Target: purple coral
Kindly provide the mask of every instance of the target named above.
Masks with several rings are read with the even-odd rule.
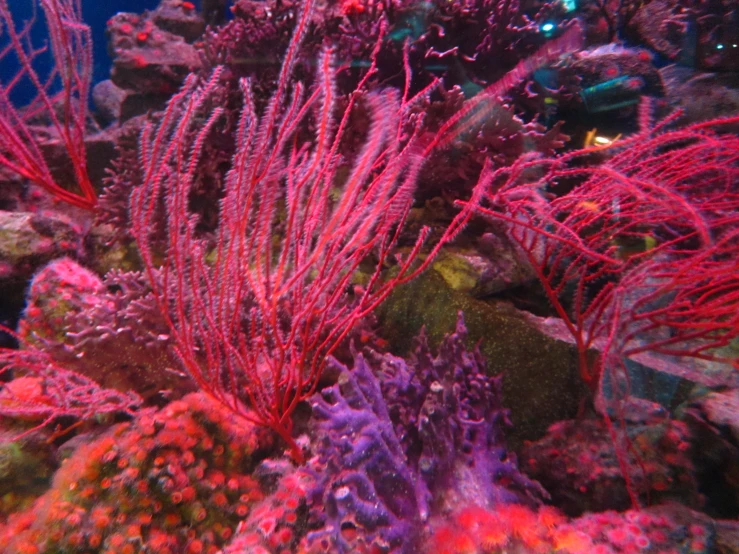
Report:
[[[354,368],[350,371],[344,367],[338,383],[315,396],[312,405],[318,433],[317,448],[319,455],[313,464],[325,478],[314,504],[325,510],[327,520],[321,531],[308,537],[308,543],[316,543],[328,536],[330,543],[341,552],[350,552],[356,546],[342,536],[341,530],[349,526],[363,531],[361,539],[406,551],[415,543],[418,524],[427,518],[430,492],[415,470],[409,466],[400,437],[396,434],[379,381],[360,353],[355,358]]]
[[[350,528],[360,530],[360,539],[401,552],[413,552],[423,524],[434,511],[445,511],[459,505],[470,504],[488,507],[510,502],[534,502],[546,494],[540,486],[520,474],[514,457],[505,450],[502,429],[508,422],[508,416],[500,401],[500,378],[487,377],[484,361],[477,348],[469,352],[465,346],[467,332],[460,312],[456,332],[444,339],[437,356],[433,356],[424,335],[418,339],[415,355],[410,363],[395,356],[368,351],[367,356],[356,354],[352,370],[343,367],[338,383],[314,396],[312,403],[317,439],[317,456],[311,463],[322,479],[314,503],[324,513],[323,531],[308,536],[308,542],[330,541],[343,553],[359,546],[347,540],[340,531]]]

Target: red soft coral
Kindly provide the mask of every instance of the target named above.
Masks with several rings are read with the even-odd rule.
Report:
[[[444,523],[435,529],[427,544],[427,552],[457,554],[489,554],[501,552],[503,548],[520,548],[529,553],[548,552],[556,545],[575,545],[586,544],[583,540],[576,540],[572,533],[564,533],[557,531],[557,526],[564,522],[565,518],[554,509],[547,507],[541,508],[538,512],[522,505],[508,504],[489,510],[476,506],[466,507],[452,516],[452,523]]]

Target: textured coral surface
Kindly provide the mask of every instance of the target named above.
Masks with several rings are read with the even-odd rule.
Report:
[[[92,38],[99,22],[82,20],[83,6],[103,13],[111,6],[91,0],[0,0],[0,554],[735,554],[739,540],[739,315],[739,3],[729,0],[163,0],[151,10],[106,14],[111,78],[93,86]]]

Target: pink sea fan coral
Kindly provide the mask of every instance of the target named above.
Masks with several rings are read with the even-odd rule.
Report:
[[[19,29],[15,24],[7,0],[0,0],[0,37],[5,37],[0,46],[0,62],[14,55],[20,69],[11,79],[0,81],[0,165],[39,185],[58,199],[71,205],[90,210],[97,204],[96,194],[87,171],[87,160],[84,140],[87,122],[87,99],[89,95],[92,70],[91,30],[81,20],[81,0],[38,0],[44,13],[54,62],[50,76],[42,76],[37,69],[38,60],[48,47],[34,47],[29,39],[33,21]],[[59,183],[48,165],[40,142],[31,121],[41,114],[49,119],[54,133],[68,155],[78,190],[71,190]],[[36,97],[23,109],[18,109],[11,103],[10,96],[16,86],[26,78],[35,87]],[[51,92],[57,79],[62,91],[57,96]],[[61,109],[57,110],[57,101]]]
[[[183,370],[203,389],[242,416],[273,428],[291,447],[296,460],[303,457],[292,438],[291,415],[300,401],[313,392],[328,358],[359,319],[371,312],[396,286],[411,279],[432,260],[430,255],[418,268],[413,264],[429,231],[422,230],[415,245],[402,257],[392,253],[411,205],[417,177],[423,162],[418,130],[422,120],[408,111],[417,100],[390,90],[365,94],[364,79],[336,120],[336,74],[330,49],[321,55],[315,89],[308,92],[291,78],[298,50],[311,18],[314,1],[305,1],[284,60],[276,90],[261,118],[257,114],[249,81],[242,80],[243,105],[236,133],[236,150],[220,204],[219,225],[212,243],[198,235],[197,222],[188,209],[188,201],[198,162],[211,131],[219,125],[223,110],[213,105],[213,95],[221,85],[222,69],[217,69],[202,83],[192,76],[169,104],[158,126],[148,125],[142,134],[141,156],[144,166],[143,184],[131,196],[132,233],[139,247],[152,293],[169,328]],[[363,145],[348,163],[343,163],[338,150],[354,105],[360,101],[368,107],[371,122]],[[167,254],[160,265],[152,245],[151,233],[156,224],[158,202],[163,197],[166,204]],[[363,283],[355,283],[355,274],[365,262],[372,268]],[[382,267],[395,261],[396,269],[392,276],[382,277]],[[235,397],[254,410],[243,414]]]

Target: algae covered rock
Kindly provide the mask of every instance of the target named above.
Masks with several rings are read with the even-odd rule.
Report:
[[[446,247],[433,263],[432,268],[443,277],[448,286],[453,290],[466,293],[477,298],[485,297],[531,281],[535,276],[532,268],[515,246],[504,238],[491,233],[484,233],[476,245],[468,247]]]
[[[80,251],[82,244],[82,229],[62,216],[46,215],[27,212],[12,212],[0,211],[0,279],[24,279],[30,276],[37,268],[55,258],[66,255],[72,255]]]
[[[0,521],[4,520],[9,514],[25,507],[46,490],[56,465],[54,458],[54,449],[50,446],[41,433],[34,433],[20,440],[16,439],[20,431],[15,428],[6,427],[5,423],[0,417]]]
[[[167,329],[148,294],[149,290],[135,273],[111,272],[103,279],[67,257],[53,262],[41,270],[34,278],[29,289],[26,309],[19,327],[20,334],[27,345],[44,351],[66,368],[88,377],[104,387],[124,392],[134,390],[148,401],[161,401],[163,397],[174,392],[176,397],[193,389],[192,383],[183,376],[166,368],[178,367],[178,363],[170,349]]]
[[[736,518],[739,513],[739,388],[719,391],[697,391],[696,397],[684,406],[684,418],[690,427],[695,438],[694,461],[696,468],[696,476],[707,499],[706,511],[716,517]]]
[[[575,352],[570,346],[547,337],[526,321],[513,306],[505,302],[476,300],[463,293],[450,289],[440,274],[430,271],[394,292],[378,311],[380,327],[393,352],[401,355],[410,351],[413,337],[425,326],[430,345],[436,345],[455,325],[458,311],[464,311],[470,345],[480,342],[480,351],[487,360],[489,372],[503,375],[503,401],[510,410],[516,438],[534,439],[541,435],[553,422],[575,417],[583,392],[583,387],[577,373]]]

